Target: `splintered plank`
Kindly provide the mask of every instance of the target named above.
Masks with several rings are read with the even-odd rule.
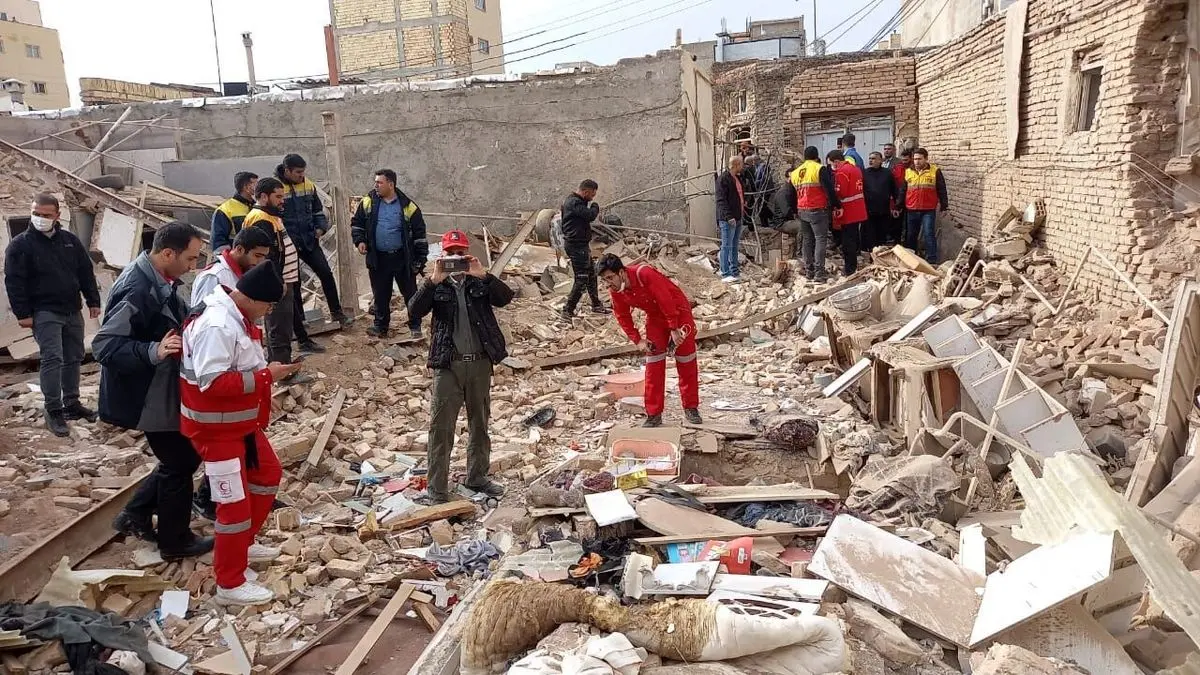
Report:
[[[430,506],[413,511],[393,520],[385,519],[382,524],[391,530],[403,530],[412,529],[436,521],[458,516],[470,516],[475,514],[476,508],[473,502],[466,500],[457,500]]]
[[[973,626],[981,601],[976,589],[984,587],[985,577],[956,565],[951,560],[851,516],[841,515],[836,518],[816,551],[808,568],[810,572],[828,580],[848,593],[868,601],[940,637],[963,647],[969,646]]]
[[[306,460],[307,465],[314,468],[318,466],[330,436],[334,428],[347,395],[345,389],[339,389],[327,414],[322,427]]]
[[[639,519],[647,528],[666,536],[698,536],[738,534],[742,536],[754,536],[754,550],[777,554],[781,553],[784,549],[774,538],[763,536],[763,532],[742,526],[735,522],[697,510],[675,505],[656,498],[649,498],[639,501],[635,509]]]
[[[412,585],[402,584],[351,652],[337,669],[335,675],[353,675],[354,671],[358,668],[381,637],[386,628],[394,619],[415,589]]]
[[[704,504],[713,504],[757,502],[826,500],[840,501],[841,497],[835,493],[824,490],[803,487],[798,484],[791,483],[787,484],[753,486],[730,486],[684,485],[677,486],[689,492]]]

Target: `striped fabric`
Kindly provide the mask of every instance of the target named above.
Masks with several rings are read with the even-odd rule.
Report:
[[[283,283],[294,283],[299,282],[299,260],[297,251],[290,237],[284,229],[280,234],[284,244],[283,259]]]

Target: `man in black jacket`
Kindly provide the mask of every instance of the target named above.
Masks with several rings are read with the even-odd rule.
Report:
[[[341,305],[335,278],[324,252],[320,245],[320,239],[331,229],[314,182],[306,177],[306,162],[299,154],[287,154],[276,170],[276,177],[285,187],[282,218],[301,261],[317,275],[330,310],[332,320],[347,326],[351,318],[345,314]],[[298,296],[292,299],[302,315],[303,310]]]
[[[58,200],[50,194],[43,193],[36,196],[32,205],[31,226],[13,238],[6,252],[4,273],[10,307],[22,328],[31,328],[40,353],[39,383],[44,399],[44,410],[47,427],[58,437],[69,436],[68,420],[96,421],[96,413],[82,405],[79,398],[80,366],[85,353],[81,295],[86,299],[90,318],[98,318],[100,311],[100,298],[92,261],[79,239],[59,224],[60,207]]]
[[[125,267],[111,289],[101,327],[93,341],[93,354],[101,366],[99,419],[116,426],[143,431],[150,448],[160,464],[147,476],[113,524],[118,533],[157,542],[161,557],[167,560],[202,555],[213,548],[213,538],[196,536],[190,529],[193,476],[201,461],[190,441],[180,433],[180,414],[193,414],[180,409],[180,364],[182,324],[190,308],[178,294],[182,276],[194,268],[203,243],[199,232],[188,224],[173,221],[157,229],[150,253],[143,252],[133,263]],[[158,513],[157,534],[152,524],[152,515]]]
[[[728,169],[722,172],[717,178],[715,199],[720,238],[719,265],[722,281],[729,283],[738,281],[740,277],[738,254],[743,221],[746,210],[744,188],[739,177],[743,169],[743,159],[739,154],[729,159]]]
[[[467,447],[467,488],[496,497],[504,495],[503,487],[488,478],[491,445],[488,429],[490,414],[490,389],[493,366],[507,357],[505,340],[492,308],[507,306],[514,296],[513,290],[485,270],[477,258],[468,255],[469,239],[461,230],[452,230],[443,235],[442,246],[445,256],[434,263],[434,271],[409,302],[409,314],[419,320],[432,312],[431,335],[428,366],[433,370],[431,420],[427,455],[428,477],[427,495],[430,501],[438,503],[449,501],[448,473],[455,428],[460,410],[466,404],[469,436]],[[467,262],[467,272],[446,272],[447,258]]]
[[[574,283],[561,313],[563,319],[569,321],[573,318],[575,310],[585,291],[590,297],[593,312],[600,314],[612,313],[604,305],[598,294],[598,282],[592,262],[590,243],[592,239],[592,224],[599,215],[599,206],[594,200],[599,186],[594,180],[584,179],[577,190],[566,198],[561,210],[561,226],[565,251],[573,267]]]
[[[423,273],[428,255],[428,244],[423,216],[417,204],[396,187],[397,175],[390,169],[381,169],[375,172],[375,188],[360,201],[352,221],[352,239],[360,254],[365,255],[372,288],[375,317],[374,324],[367,332],[376,337],[386,337],[389,331],[393,284],[398,286],[406,304],[416,292],[417,276]],[[409,315],[410,335],[415,338],[421,337],[421,322]]]
[[[891,171],[884,166],[884,156],[878,152],[871,152],[868,158],[868,166],[863,172],[863,189],[868,215],[868,221],[862,232],[862,249],[869,253],[873,247],[885,243],[891,233],[891,223],[899,214],[897,207],[899,191]]]

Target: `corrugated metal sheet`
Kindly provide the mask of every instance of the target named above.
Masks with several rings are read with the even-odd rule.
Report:
[[[1026,503],[1019,527],[1014,528],[1014,535],[1025,541],[1046,545],[1058,543],[1066,539],[1072,531],[1117,532],[1148,578],[1153,598],[1193,641],[1200,643],[1200,585],[1172,552],[1161,529],[1157,528],[1136,506],[1111,489],[1092,461],[1080,454],[1061,453],[1044,461],[1041,478],[1037,478],[1022,456],[1015,456],[1010,467]]]

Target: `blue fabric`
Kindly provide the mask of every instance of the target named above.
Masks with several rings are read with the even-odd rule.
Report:
[[[375,234],[377,250],[385,252],[393,252],[404,248],[403,219],[399,198],[393,198],[390,203],[381,199],[375,206],[378,210],[378,223]]]
[[[936,265],[938,252],[936,234],[936,210],[908,210],[907,215],[907,223],[905,235],[905,246],[913,251],[917,251],[918,241],[918,235],[925,248],[923,255],[924,259],[932,265]]]
[[[864,169],[868,167],[861,156],[855,148],[846,148],[843,153],[845,157],[852,157],[855,161],[855,165],[860,169]]]
[[[742,226],[738,221],[723,221],[719,221],[720,238],[719,261],[720,273],[722,277],[739,277],[740,273],[738,252]]]

